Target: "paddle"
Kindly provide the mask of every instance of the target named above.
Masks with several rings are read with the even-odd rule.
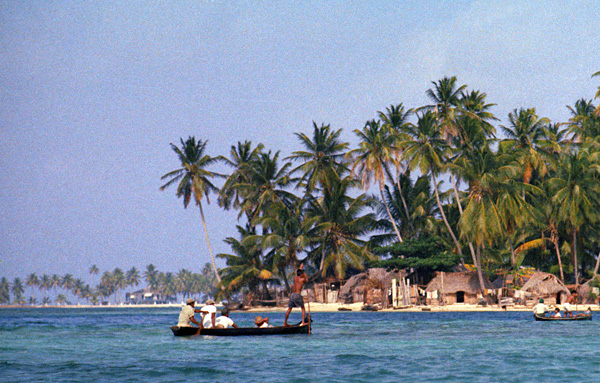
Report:
[[[309,321],[308,322],[308,333],[311,334],[311,326],[312,320],[310,308],[310,302],[307,302],[308,310]]]

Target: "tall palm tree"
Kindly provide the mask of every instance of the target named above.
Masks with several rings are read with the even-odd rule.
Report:
[[[294,153],[285,159],[302,162],[297,167],[291,170],[291,175],[300,172],[302,175],[299,181],[299,186],[304,186],[307,192],[309,193],[319,186],[323,188],[330,188],[332,181],[339,180],[341,171],[346,168],[344,161],[344,153],[350,144],[343,142],[339,139],[342,129],[332,131],[330,125],[323,124],[319,127],[313,121],[313,132],[312,139],[303,133],[295,133],[305,150],[292,152]]]
[[[599,86],[597,91],[595,95],[595,98],[600,98],[600,86]],[[600,117],[600,104],[599,104],[596,110],[596,112]],[[593,76],[591,77],[600,76],[600,70],[592,75]]]
[[[402,141],[404,136],[403,132],[406,127],[410,126],[409,117],[415,112],[411,109],[406,110],[403,104],[401,103],[397,105],[390,105],[390,107],[386,108],[386,112],[378,112],[379,117],[382,122],[384,128],[389,129],[394,141],[394,165],[396,169],[396,186],[399,191],[399,196],[406,215],[406,219],[410,222],[410,215],[408,211],[408,206],[402,191],[402,186],[400,181],[402,169],[405,168],[400,144]]]
[[[597,212],[600,207],[600,153],[591,153],[585,148],[576,153],[566,155],[562,164],[558,169],[557,176],[547,182],[555,192],[552,201],[557,210],[556,214],[559,220],[568,225],[571,237],[571,252],[574,271],[575,284],[579,284],[578,251],[578,245],[581,241],[580,235],[582,226],[586,223],[593,223],[597,221]]]
[[[447,157],[449,153],[449,147],[445,139],[444,140],[436,122],[436,115],[431,112],[425,112],[419,118],[418,123],[405,130],[408,137],[402,144],[404,151],[404,155],[411,169],[419,169],[423,175],[430,175],[432,179],[434,187],[434,191],[440,214],[456,247],[458,254],[462,255],[462,251],[459,242],[446,217],[440,198],[437,177],[442,172],[446,165]]]
[[[240,210],[240,216],[245,212],[250,221],[251,215],[255,208],[250,206],[247,212],[241,209],[243,201],[245,198],[239,190],[239,185],[251,183],[249,171],[253,161],[257,160],[258,155],[264,148],[263,144],[259,144],[253,149],[250,141],[238,142],[237,146],[231,146],[230,154],[231,160],[221,156],[221,160],[227,165],[233,168],[233,172],[228,176],[219,194],[218,203],[227,210],[231,207]]]
[[[218,193],[218,189],[212,184],[211,179],[217,177],[223,177],[219,174],[205,169],[218,160],[205,154],[206,146],[207,143],[200,140],[196,141],[195,137],[189,137],[186,141],[181,140],[181,148],[171,143],[171,148],[177,155],[181,163],[181,167],[162,176],[161,180],[169,179],[166,183],[160,187],[161,191],[173,184],[178,183],[176,196],[183,198],[184,209],[188,206],[192,197],[199,209],[209,252],[217,278],[220,282],[218,271],[212,250],[207,228],[205,216],[201,202],[204,197],[210,204],[209,195],[212,191]]]
[[[547,163],[542,153],[541,147],[547,144],[544,139],[544,128],[551,122],[546,118],[542,118],[538,117],[534,108],[526,109],[522,108],[512,110],[508,117],[510,124],[508,127],[500,125],[500,128],[507,138],[500,142],[500,147],[504,153],[513,153],[524,168],[522,178],[524,183],[530,183],[535,171],[543,178],[547,171]]]
[[[359,138],[359,148],[349,151],[348,156],[353,159],[353,165],[351,170],[354,175],[357,169],[357,174],[365,191],[369,188],[373,179],[378,185],[382,202],[399,241],[402,242],[403,240],[395,221],[385,200],[384,191],[386,180],[389,173],[388,164],[393,163],[396,156],[396,149],[394,137],[391,133],[391,130],[381,127],[378,121],[372,120],[367,122],[362,130],[355,129],[354,132]]]
[[[426,94],[433,103],[420,109],[428,110],[433,112],[440,126],[441,132],[444,138],[448,140],[452,137],[458,136],[460,133],[457,127],[456,120],[462,111],[461,104],[461,95],[466,89],[466,85],[457,86],[457,79],[454,75],[453,77],[445,77],[436,82],[431,82],[434,86],[433,89],[427,89]]]

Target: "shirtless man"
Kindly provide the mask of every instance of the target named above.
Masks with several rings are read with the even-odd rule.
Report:
[[[297,275],[294,278],[288,305],[288,309],[286,313],[284,322],[284,326],[288,326],[287,322],[289,315],[291,311],[294,307],[301,307],[302,313],[302,321],[301,325],[305,325],[305,308],[303,299],[301,295],[302,289],[305,283],[308,282],[308,278],[304,272],[302,263],[297,271]]]
[[[577,302],[578,294],[576,290],[568,297],[567,301],[563,304],[563,308],[565,311],[565,316],[573,317],[572,307],[571,305],[578,303]]]

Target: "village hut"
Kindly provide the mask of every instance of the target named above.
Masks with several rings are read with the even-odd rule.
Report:
[[[387,308],[388,296],[388,290],[390,289],[392,279],[400,279],[402,273],[398,272],[389,272],[383,268],[371,268],[365,272],[352,276],[344,285],[340,290],[339,295],[339,301],[346,304],[360,302],[370,305],[377,304],[381,304]]]
[[[532,297],[536,300],[540,298],[545,299],[545,304],[560,304],[565,301],[570,293],[569,289],[553,274],[537,271],[536,271],[523,286],[521,289],[528,297]]]
[[[450,273],[442,272],[438,272],[434,278],[430,281],[425,290],[427,294],[427,304],[435,305],[440,303],[445,304],[465,303],[472,304],[477,304],[483,297],[480,291],[480,286],[477,272],[471,271],[467,272],[456,272]],[[484,276],[484,287],[487,289],[493,289],[491,284]]]

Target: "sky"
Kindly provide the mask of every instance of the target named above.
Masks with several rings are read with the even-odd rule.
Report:
[[[444,76],[456,76],[459,83],[486,93],[500,124],[506,124],[508,113],[517,108],[535,107],[539,115],[560,123],[570,118],[567,106],[582,98],[591,99],[600,84],[600,78],[590,76],[600,70],[600,9],[596,1],[266,1],[0,1],[0,277],[24,278],[29,274],[70,274],[89,281],[88,268],[94,264],[102,271],[135,267],[142,272],[150,262],[161,271],[190,270],[197,273],[210,260],[197,208],[184,209],[173,188],[160,192],[161,176],[181,166],[169,145],[189,136],[207,141],[208,155],[228,155],[231,146],[247,139],[286,156],[302,148],[294,133],[311,133],[313,122],[342,130],[342,139],[356,145],[354,131],[393,103],[415,108],[429,103],[425,91]],[[223,239],[236,235],[237,213],[220,210],[214,198],[204,207],[214,254],[231,252]],[[228,169],[218,165],[213,170],[227,173]]]

